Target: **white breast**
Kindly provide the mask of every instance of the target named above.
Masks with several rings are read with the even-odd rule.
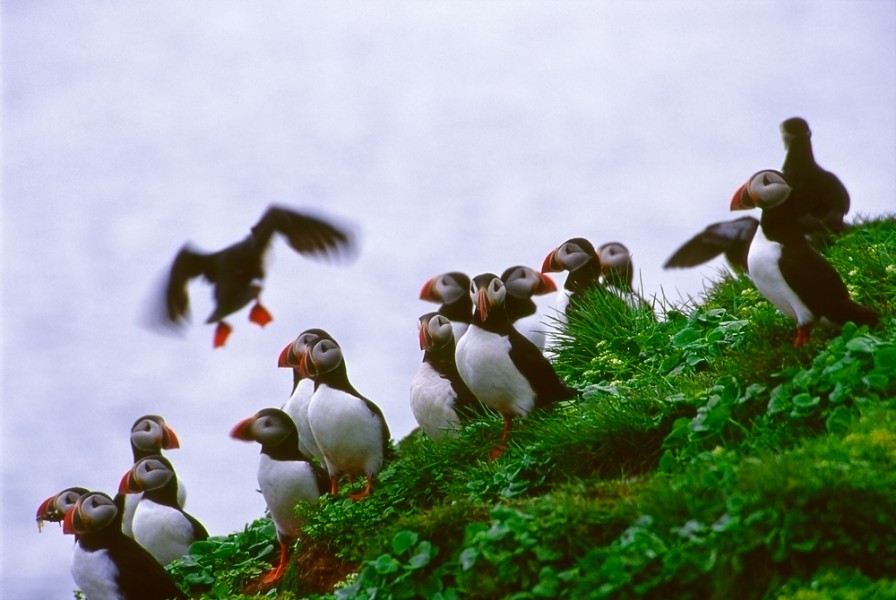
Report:
[[[77,586],[88,600],[120,600],[122,597],[116,581],[118,573],[118,568],[110,558],[108,550],[103,549],[92,552],[85,551],[79,544],[75,544],[72,556],[71,569],[71,574]]]
[[[460,428],[460,420],[455,410],[456,394],[449,380],[442,376],[427,363],[422,363],[412,381],[410,391],[410,403],[412,411],[416,420],[425,433],[435,441],[457,432]]]
[[[303,522],[295,513],[294,508],[297,503],[317,503],[320,493],[313,469],[309,463],[302,461],[283,461],[271,459],[268,455],[261,453],[257,475],[259,485],[278,532],[287,537],[296,538],[300,535]]]
[[[456,362],[461,377],[477,398],[483,403],[504,415],[515,416],[525,416],[534,406],[535,394],[530,384],[513,363],[509,357],[510,343],[507,337],[488,332],[472,325],[456,347]]]
[[[814,314],[810,311],[786,282],[780,270],[779,262],[782,249],[780,244],[766,238],[760,226],[757,231],[751,243],[748,255],[748,264],[749,274],[757,289],[783,313],[795,319],[801,325],[812,323],[815,319]]]
[[[309,379],[302,379],[287,402],[282,406],[282,410],[288,414],[296,424],[299,434],[299,450],[308,457],[314,457],[323,462],[323,456],[314,439],[308,420],[308,409],[314,389],[314,382]]]
[[[188,553],[189,547],[194,540],[192,524],[182,513],[166,506],[160,505],[144,498],[139,503],[135,511],[133,522],[133,529],[134,539],[155,557],[158,562],[164,566],[174,560]]]
[[[122,531],[128,536],[134,538],[133,529],[133,519],[136,508],[143,496],[143,492],[136,492],[138,493],[126,494],[124,500],[124,507],[122,519]],[[179,479],[178,481],[177,500],[182,509],[185,505],[186,495],[186,491],[185,487]]]
[[[309,421],[314,438],[323,455],[326,465],[331,477],[341,474],[364,475],[372,475],[378,472],[382,466],[383,454],[382,425],[377,415],[372,412],[361,399],[331,388],[326,385],[320,385],[312,398],[308,412]]]

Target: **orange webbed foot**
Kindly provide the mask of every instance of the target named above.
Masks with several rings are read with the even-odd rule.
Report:
[[[257,324],[262,327],[271,322],[273,318],[269,311],[260,304],[260,302],[256,302],[250,310],[249,319],[252,322]]]
[[[232,327],[227,323],[221,320],[218,324],[214,334],[213,345],[214,348],[223,347],[232,331]]]
[[[808,326],[804,327],[800,326],[797,330],[797,334],[793,344],[794,348],[799,348],[809,341],[810,337],[810,329]]]

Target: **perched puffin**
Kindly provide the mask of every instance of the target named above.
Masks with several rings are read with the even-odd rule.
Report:
[[[254,441],[262,444],[257,474],[257,480],[276,528],[280,549],[280,559],[277,567],[262,580],[266,584],[279,581],[287,567],[293,542],[300,536],[304,521],[295,514],[295,506],[299,503],[316,503],[321,494],[327,490],[328,477],[324,471],[309,461],[308,457],[299,450],[299,433],[291,417],[283,411],[275,408],[265,408],[250,417],[239,422],[230,433],[232,438],[245,441]]]
[[[121,505],[107,495],[99,492],[90,492],[81,496],[64,516],[63,532],[77,536],[72,558],[71,571],[74,581],[87,600],[185,600],[189,597],[178,588],[171,576],[142,546],[121,531]]]
[[[323,455],[315,440],[308,422],[308,408],[314,389],[314,382],[309,378],[303,378],[300,372],[299,365],[301,359],[307,346],[322,337],[330,337],[323,329],[308,329],[300,334],[296,339],[282,350],[278,359],[278,368],[291,368],[293,373],[293,388],[291,396],[281,408],[292,418],[298,428],[299,438],[299,448],[304,455],[316,458],[323,465]]]
[[[136,462],[133,466],[122,478],[119,487],[119,494],[143,493],[134,513],[132,527],[134,539],[151,553],[160,564],[167,565],[175,559],[187,554],[192,542],[207,539],[208,533],[203,525],[179,506],[177,500],[177,477],[170,463],[166,458],[157,455],[144,458]]]
[[[792,189],[789,201],[801,207],[797,221],[800,229],[805,233],[826,232],[840,232],[845,229],[844,218],[850,207],[850,197],[844,185],[837,176],[818,165],[815,160],[811,140],[811,131],[806,120],[799,117],[791,117],[780,124],[781,133],[786,152],[786,156],[781,170]]]
[[[507,291],[505,306],[509,317],[515,328],[532,341],[540,350],[544,350],[545,344],[545,326],[542,315],[538,311],[538,307],[531,297],[535,295],[543,295],[557,291],[557,286],[551,278],[527,266],[518,265],[506,269],[501,276]],[[469,298],[469,292],[465,295]]]
[[[188,283],[201,274],[214,288],[215,307],[205,323],[218,323],[212,344],[216,348],[224,345],[233,328],[223,319],[255,300],[249,316],[249,320],[263,327],[273,318],[259,301],[265,274],[264,259],[274,233],[280,233],[296,252],[313,258],[322,257],[327,258],[339,256],[343,253],[355,254],[355,243],[350,233],[326,221],[272,204],[265,212],[245,239],[216,252],[203,254],[187,244],[177,254],[171,267],[165,295],[168,321],[176,325],[183,324],[189,317]]]
[[[601,264],[601,281],[606,289],[624,301],[630,308],[638,310],[648,310],[653,314],[653,307],[633,289],[634,269],[631,254],[627,247],[623,244],[618,242],[609,242],[601,245],[596,251]]]
[[[359,500],[370,495],[375,476],[381,469],[388,450],[390,435],[383,413],[378,406],[360,394],[349,381],[341,347],[331,336],[327,335],[307,346],[300,362],[300,375],[314,379],[315,389],[308,408],[308,419],[314,437],[324,457],[324,462],[330,478],[330,493],[335,496],[338,492],[339,477],[346,474],[352,482],[354,476],[366,476],[366,484],[363,491],[349,496],[352,500]]]
[[[731,203],[731,210],[762,209],[760,225],[750,247],[748,258],[749,273],[757,289],[780,310],[797,321],[798,326],[794,346],[800,348],[809,338],[811,328],[817,320],[824,318],[837,323],[852,321],[859,325],[875,326],[880,316],[871,309],[854,302],[838,273],[810,244],[797,226],[799,211],[797,205],[791,202],[792,189],[783,173],[772,170],[764,170],[756,173],[734,193]]]
[[[581,298],[587,290],[601,288],[602,265],[598,254],[591,242],[584,238],[573,238],[568,240],[549,253],[543,262],[542,273],[569,271],[563,287],[558,294],[556,307],[559,314],[561,323],[565,324],[570,304],[573,298]]]
[[[465,421],[484,412],[484,408],[460,377],[455,361],[455,342],[451,321],[446,317],[436,312],[428,312],[418,318],[418,336],[420,349],[424,351],[423,361],[412,379],[410,391],[410,405],[415,418],[424,433],[432,439],[437,441],[456,432]]]
[[[174,430],[170,428],[162,417],[157,415],[144,415],[137,419],[132,426],[130,434],[130,441],[134,463],[149,456],[160,455],[162,450],[179,449],[179,440]],[[122,521],[123,532],[127,535],[133,537],[132,526],[134,512],[142,495],[141,493],[125,494]],[[186,488],[178,479],[177,497],[179,506],[185,506],[186,496]]]
[[[470,279],[467,275],[461,272],[449,272],[430,278],[423,286],[419,294],[420,299],[441,304],[436,311],[451,320],[455,341],[459,340],[468,327],[472,318],[473,308],[469,295]]]
[[[752,240],[759,225],[759,220],[749,216],[745,216],[733,220],[714,223],[708,226],[702,231],[683,244],[663,265],[663,269],[693,267],[707,262],[720,254],[724,254],[728,263],[735,271],[748,272],[747,257]]]
[[[470,328],[457,344],[455,356],[458,370],[462,379],[481,402],[501,414],[505,420],[500,444],[491,451],[491,459],[497,459],[505,450],[510,436],[512,419],[517,416],[524,417],[535,408],[546,407],[557,401],[574,398],[575,391],[566,386],[555,373],[549,361],[533,343],[513,327],[505,306],[507,291],[505,284],[497,275],[486,273],[473,278],[470,291],[475,307]]]
[[[40,532],[45,521],[62,523],[66,513],[71,509],[82,495],[89,493],[88,489],[81,487],[69,487],[49,497],[42,502],[37,509],[36,518],[39,530]]]

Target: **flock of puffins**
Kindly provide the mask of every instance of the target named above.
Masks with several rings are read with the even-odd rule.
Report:
[[[411,383],[410,406],[421,430],[435,441],[457,432],[466,422],[496,411],[504,420],[502,436],[489,455],[495,461],[506,449],[513,419],[577,395],[556,375],[551,360],[554,341],[546,340],[532,296],[556,293],[556,318],[561,327],[581,296],[596,289],[617,295],[635,310],[647,304],[632,288],[633,266],[627,247],[615,241],[596,248],[586,238],[572,238],[547,254],[540,271],[524,266],[510,267],[500,276],[488,272],[471,278],[459,271],[438,275],[424,283],[419,298],[441,305],[418,318],[419,342],[424,358]],[[794,347],[805,343],[818,320],[875,326],[880,318],[874,310],[854,302],[840,276],[812,245],[815,234],[834,235],[843,231],[851,200],[841,180],[815,163],[807,121],[797,116],[780,123],[786,156],[781,170],[759,170],[733,194],[730,210],[761,209],[761,218],[746,217],[712,224],[681,246],[667,261],[664,268],[695,267],[723,253],[733,268],[747,273],[760,293],[798,324]],[[391,455],[389,430],[381,410],[351,385],[339,343],[323,329],[308,329],[282,350],[278,365],[293,371],[293,394],[281,408],[265,408],[232,427],[231,437],[261,444],[257,478],[280,541],[280,560],[262,583],[276,584],[283,574],[304,522],[293,512],[297,503],[315,503],[322,494],[338,495],[341,479],[366,478],[364,488],[348,496],[357,501],[371,495],[374,478]],[[137,418],[130,432],[133,461],[115,496],[74,486],[48,497],[37,509],[37,523],[62,521],[64,533],[76,536],[70,573],[87,600],[187,598],[163,566],[188,553],[191,543],[209,537],[201,522],[183,510],[184,488],[162,451],[179,447],[177,435],[158,415]],[[174,259],[164,297],[166,323],[184,325],[189,317],[188,283],[201,275],[214,288],[215,309],[205,322],[216,324],[213,347],[223,346],[232,330],[224,318],[252,303],[249,319],[263,327],[272,317],[259,299],[265,274],[263,258],[276,232],[298,253],[328,259],[355,252],[355,241],[349,232],[324,220],[271,205],[244,239],[217,252],[203,253],[185,244]],[[567,272],[560,290],[547,273]]]

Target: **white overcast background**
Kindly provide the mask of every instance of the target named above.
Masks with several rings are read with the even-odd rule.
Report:
[[[264,512],[255,477],[258,447],[229,439],[230,427],[262,407],[282,405],[291,389],[291,374],[275,367],[279,351],[303,329],[323,326],[342,343],[354,386],[382,408],[396,440],[415,427],[408,401],[408,386],[421,358],[415,331],[417,316],[434,308],[416,298],[423,281],[442,271],[497,272],[517,263],[539,267],[547,252],[571,236],[626,243],[634,257],[645,295],[663,294],[674,301],[698,293],[724,264],[721,260],[689,271],[663,271],[661,265],[678,245],[711,222],[733,218],[727,209],[734,190],[759,168],[780,168],[784,155],[778,123],[797,114],[810,122],[817,160],[846,182],[855,214],[876,215],[896,210],[896,2],[880,1],[620,2],[97,2],[3,1],[2,420],[3,598],[72,598],[69,565],[72,540],[52,525],[39,535],[33,517],[39,501],[66,486],[79,485],[113,494],[130,461],[128,427],[142,413],[162,414],[179,435],[183,448],[168,453],[188,491],[187,509],[215,535],[233,532]],[[348,267],[312,262],[275,240],[263,299],[276,319],[263,331],[238,313],[227,348],[211,350],[212,327],[201,324],[212,307],[207,286],[192,285],[194,326],[181,338],[161,335],[141,325],[142,315],[172,257],[186,240],[213,251],[241,238],[272,201],[317,211],[355,226],[361,242],[359,259]]]

